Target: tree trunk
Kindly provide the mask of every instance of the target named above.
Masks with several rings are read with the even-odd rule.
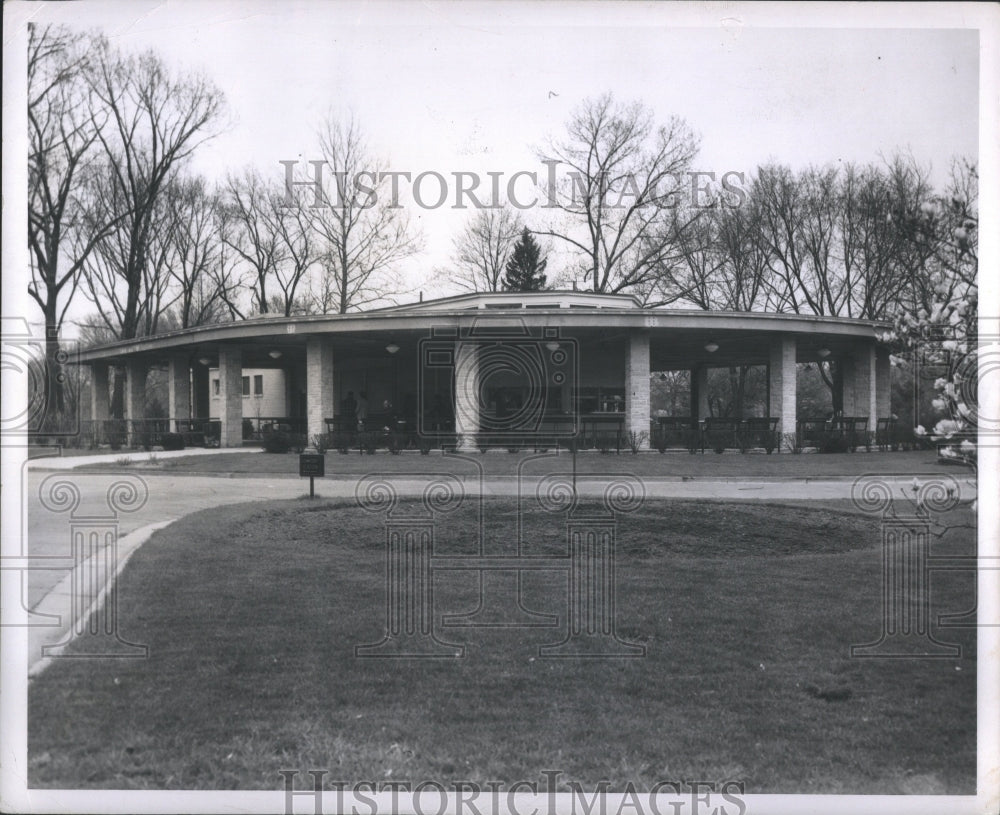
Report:
[[[45,374],[43,378],[45,414],[44,419],[47,425],[53,416],[61,417],[65,410],[64,374],[60,350],[58,318],[57,319],[55,298],[50,298],[44,310],[45,322]]]

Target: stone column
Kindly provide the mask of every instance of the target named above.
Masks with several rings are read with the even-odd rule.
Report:
[[[187,355],[172,355],[168,360],[168,410],[173,430],[181,433],[181,424],[191,419],[191,382],[190,369]]]
[[[327,432],[325,419],[334,417],[335,410],[334,401],[334,371],[333,348],[330,340],[322,338],[311,338],[307,341],[306,354],[306,412],[307,424],[306,431],[309,438],[322,435]]]
[[[843,411],[845,416],[869,418],[869,429],[874,428],[877,415],[874,384],[876,372],[876,357],[874,344],[858,349],[843,359]]]
[[[889,350],[885,348],[876,348],[875,357],[875,397],[877,418],[887,418],[892,415],[891,402],[891,367]]]
[[[242,352],[239,347],[220,347],[219,354],[220,404],[219,415],[221,424],[220,433],[220,447],[241,447],[243,442],[242,425]]]
[[[455,431],[458,436],[458,450],[471,451],[476,448],[476,436],[480,428],[479,359],[477,343],[461,342],[456,345],[455,360],[455,388],[454,405]]]
[[[138,438],[138,422],[145,418],[145,389],[147,370],[145,363],[134,359],[126,361],[125,416],[128,421],[127,428],[127,440],[129,446],[134,446]]]
[[[768,374],[769,378],[769,416],[778,418],[777,431],[780,435],[797,433],[796,392],[796,342],[794,337],[783,336],[772,341],[770,349]]]
[[[632,331],[629,336],[626,360],[625,393],[625,426],[626,440],[631,432],[639,434],[642,439],[640,447],[649,450],[650,407],[650,344],[648,331]]]
[[[93,431],[93,444],[101,444],[106,442],[107,432],[107,423],[110,417],[109,382],[109,368],[107,364],[101,363],[94,363],[91,367],[91,415]]]

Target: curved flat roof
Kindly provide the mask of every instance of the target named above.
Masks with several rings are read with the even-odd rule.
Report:
[[[104,345],[80,352],[80,362],[119,361],[138,356],[153,358],[185,350],[203,349],[232,344],[269,344],[304,348],[307,339],[322,336],[373,341],[376,335],[399,337],[428,336],[433,328],[484,331],[516,323],[531,329],[548,328],[599,339],[601,334],[640,329],[649,331],[653,342],[676,340],[684,344],[750,337],[769,339],[777,334],[791,334],[808,339],[812,344],[864,339],[874,340],[890,323],[834,317],[793,314],[709,311],[659,308],[644,309],[633,296],[571,292],[473,294],[355,313],[251,318],[243,321],[195,327]]]

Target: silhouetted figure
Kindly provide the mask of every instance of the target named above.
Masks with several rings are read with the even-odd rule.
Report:
[[[353,391],[348,391],[346,398],[342,401],[341,412],[343,419],[353,419],[356,417],[357,409],[357,403]]]

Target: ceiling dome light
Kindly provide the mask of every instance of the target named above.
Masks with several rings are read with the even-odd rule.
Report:
[[[706,351],[710,353],[714,353],[718,350],[720,346],[714,341],[709,341],[704,347]]]

